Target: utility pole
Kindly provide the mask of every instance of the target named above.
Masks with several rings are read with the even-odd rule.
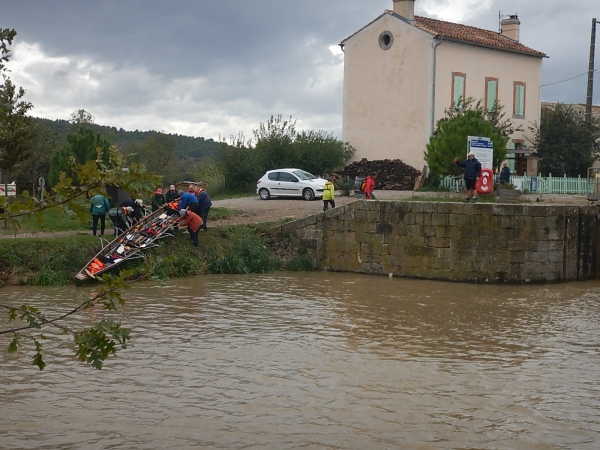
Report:
[[[589,70],[588,79],[587,96],[586,103],[586,120],[591,123],[592,113],[593,86],[594,64],[595,51],[596,29],[596,18],[592,18],[592,23],[591,40],[590,51]]]

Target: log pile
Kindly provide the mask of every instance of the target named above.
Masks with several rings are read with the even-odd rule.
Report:
[[[376,190],[413,190],[417,178],[421,175],[420,171],[404,163],[400,159],[390,160],[374,160],[370,161],[364,158],[362,160],[354,162],[347,166],[342,171],[336,172],[333,176],[335,182],[344,177],[348,177],[352,179],[356,177],[365,177],[370,174],[374,177]]]

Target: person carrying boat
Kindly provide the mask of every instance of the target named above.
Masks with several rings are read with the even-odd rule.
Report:
[[[184,210],[188,209],[199,215],[200,215],[199,202],[194,193],[190,192],[182,192],[181,195],[181,199],[178,205],[178,210]]]
[[[199,215],[202,219],[203,223],[201,228],[207,231],[207,220],[210,209],[212,205],[211,199],[206,191],[207,184],[203,182],[198,184],[198,190],[196,194],[198,200],[199,206]]]
[[[96,236],[97,232],[98,221],[100,221],[101,227],[100,232],[100,236],[104,236],[105,226],[105,217],[108,212],[110,208],[108,201],[105,197],[100,194],[97,194],[90,199],[91,204],[90,207],[90,213],[92,213],[92,225],[93,235]]]
[[[199,215],[194,212],[189,210],[181,209],[180,214],[181,218],[179,219],[183,226],[187,226],[187,229],[190,235],[190,238],[194,247],[198,247],[198,234],[201,227],[203,223],[202,219]]]
[[[131,219],[132,223],[136,223],[140,220],[143,215],[143,199],[135,199],[132,197],[125,200],[118,205],[120,207],[130,207],[133,209],[133,213],[131,215]]]
[[[192,194],[197,198],[198,192],[198,190],[195,184],[190,184],[188,187],[188,192]]]
[[[175,189],[175,185],[170,185],[169,189],[165,195],[166,203],[170,203],[175,200],[176,200],[181,197],[180,196],[179,192]]]
[[[151,203],[152,211],[153,212],[157,210],[165,204],[166,202],[165,196],[163,195],[161,187],[160,189],[159,187],[156,191]]]
[[[108,211],[108,214],[114,225],[115,229],[115,235],[118,236],[121,234],[132,225],[131,218],[134,212],[133,207],[129,206],[124,207],[119,207],[113,208]]]

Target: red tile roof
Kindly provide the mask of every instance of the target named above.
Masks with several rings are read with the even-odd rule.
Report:
[[[544,53],[537,51],[504,36],[497,32],[474,27],[419,16],[415,16],[414,26],[435,36],[447,38],[463,42],[514,52],[543,57],[547,56]]]
[[[469,26],[419,16],[415,16],[414,21],[408,23],[436,37],[441,37],[454,40],[468,44],[478,45],[501,50],[535,56],[542,57],[547,55],[510,39],[497,32]],[[347,38],[340,42],[343,43],[387,14],[395,16],[394,11],[386,10],[383,14],[378,17]]]

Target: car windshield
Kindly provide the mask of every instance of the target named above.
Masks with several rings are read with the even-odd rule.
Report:
[[[308,180],[314,179],[318,178],[316,177],[310,173],[302,170],[298,170],[291,172],[295,175],[300,179],[303,180]]]

